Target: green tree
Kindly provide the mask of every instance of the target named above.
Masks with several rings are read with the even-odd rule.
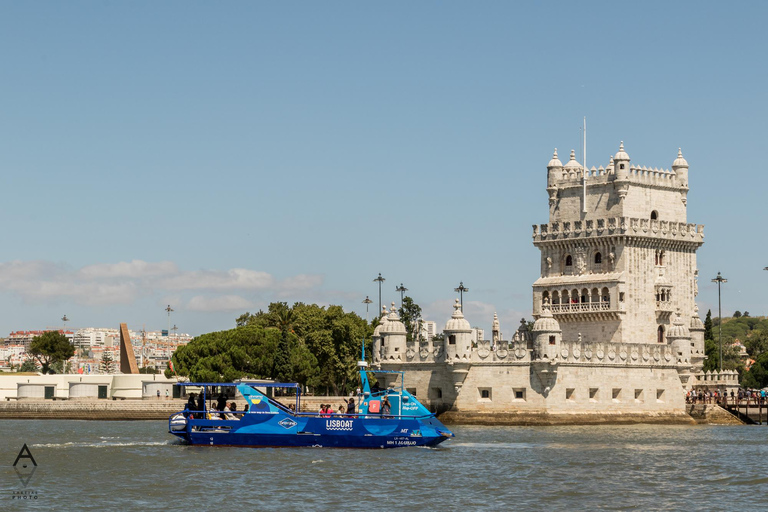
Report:
[[[31,342],[29,353],[42,365],[42,374],[51,373],[51,364],[58,362],[62,363],[74,355],[75,349],[63,333],[56,331],[47,331],[42,334],[34,337]]]
[[[291,364],[289,331],[292,331],[292,327],[295,316],[293,312],[285,303],[281,303],[284,307],[275,311],[275,319],[281,334],[274,360],[275,366],[273,374],[278,382],[285,382],[291,380],[294,372]]]
[[[705,340],[714,340],[713,333],[713,325],[712,318],[711,309],[707,312],[704,324],[705,330],[704,336]]]
[[[406,330],[406,341],[410,342],[414,340],[414,332],[418,325],[418,322],[422,314],[422,310],[419,305],[415,303],[411,297],[405,296],[399,311],[399,313],[401,320],[405,326]]]
[[[743,316],[744,317],[749,317],[750,315],[748,311],[744,311]]]
[[[745,339],[744,344],[748,353],[753,359],[757,359],[764,353],[768,352],[768,331],[755,330]]]
[[[102,356],[99,366],[100,371],[103,373],[110,374],[114,372],[115,368],[115,363],[110,350],[104,350]]]
[[[736,310],[733,315],[734,318],[739,318],[743,315],[742,314],[740,311]]]
[[[722,348],[723,360],[722,370],[736,370],[740,372],[744,370],[744,364],[737,348],[732,344],[733,340],[727,340],[724,335]],[[720,369],[719,360],[719,345],[717,341],[713,340],[705,340],[705,351],[707,358],[704,363],[703,371],[714,371]]]
[[[18,370],[20,372],[32,372],[37,373],[38,369],[37,365],[34,360],[35,359],[30,358],[24,361],[21,365]]]

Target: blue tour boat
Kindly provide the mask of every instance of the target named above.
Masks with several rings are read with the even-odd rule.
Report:
[[[212,383],[180,383],[181,386],[201,386],[206,405],[201,411],[187,409],[169,418],[169,432],[194,445],[267,447],[393,448],[411,446],[436,446],[454,435],[404,387],[403,372],[385,372],[401,374],[399,389],[371,390],[366,362],[362,361],[357,364],[362,384],[356,414],[300,412],[301,387],[297,384],[242,382],[230,384]],[[212,397],[204,395],[209,387],[234,387],[248,404],[248,411],[218,412],[209,410],[207,403]],[[258,388],[266,390],[272,388],[291,388],[295,390],[295,409],[289,408]],[[389,414],[382,414],[382,404],[386,397],[391,407]]]

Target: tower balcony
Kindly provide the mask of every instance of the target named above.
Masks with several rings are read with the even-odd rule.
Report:
[[[610,301],[603,301],[601,302],[567,303],[563,304],[551,304],[550,307],[552,313],[559,322],[578,321],[585,321],[590,320],[594,321],[605,320],[618,320],[624,311],[612,308]]]
[[[657,300],[655,309],[658,320],[669,318],[674,310],[673,303],[667,300]]]
[[[589,303],[556,304],[551,304],[551,310],[553,314],[564,313],[578,313],[585,312],[610,311],[610,302],[591,302]]]

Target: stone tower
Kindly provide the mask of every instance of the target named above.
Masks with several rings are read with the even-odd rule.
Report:
[[[667,334],[672,326],[672,312],[679,309],[684,318],[699,317],[695,310],[696,280],[696,251],[703,243],[703,225],[687,224],[688,164],[679,150],[671,171],[632,165],[623,143],[605,168],[601,167],[586,170],[577,162],[573,150],[568,164],[562,165],[555,152],[547,167],[547,190],[549,202],[549,223],[533,227],[533,243],[541,252],[540,278],[533,284],[533,312],[536,319],[542,315],[544,301],[549,301],[551,313],[561,327],[563,341],[577,341],[581,332],[585,342],[669,344]],[[695,333],[688,342],[693,350],[689,357],[695,366],[701,361],[696,354],[698,339]]]

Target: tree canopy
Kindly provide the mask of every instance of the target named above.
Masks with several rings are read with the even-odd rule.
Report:
[[[421,317],[422,311],[421,307],[413,301],[412,297],[405,296],[399,311],[399,315],[406,329],[406,340],[409,342],[414,340],[414,333],[415,330]]]
[[[69,341],[64,334],[58,331],[47,331],[42,334],[34,337],[31,342],[29,353],[42,365],[42,373],[53,373],[51,366],[55,363],[62,363],[72,357],[75,352],[74,346]]]
[[[205,334],[195,338],[187,345],[178,348],[172,357],[179,376],[188,376],[192,381],[225,382],[244,377],[273,379],[280,381],[297,382],[318,391],[324,390],[333,394],[344,394],[357,387],[356,362],[360,356],[361,344],[364,337],[368,340],[367,351],[370,351],[371,325],[354,313],[345,313],[340,306],[323,307],[313,304],[295,303],[291,308],[284,302],[271,303],[267,312],[246,313],[237,318],[235,329]]]

